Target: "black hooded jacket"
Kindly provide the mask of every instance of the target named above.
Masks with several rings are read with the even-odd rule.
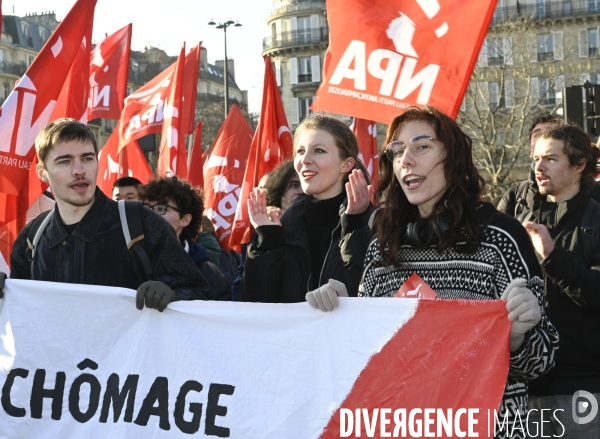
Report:
[[[11,278],[119,287],[137,289],[141,283],[137,276],[131,256],[127,248],[121,224],[117,203],[96,189],[95,202],[70,234],[62,221],[57,204],[55,214],[45,230],[37,247],[30,273],[27,255],[27,238],[32,222],[21,231],[15,242],[11,256]],[[145,245],[153,271],[154,280],[161,281],[173,289],[178,300],[205,300],[209,289],[208,283],[185,252],[176,236],[173,228],[162,217],[147,209],[142,209],[142,220]]]
[[[324,284],[331,278],[344,283],[351,297],[357,297],[366,252],[372,237],[371,229],[368,224],[372,209],[371,205],[363,214],[345,215],[346,201],[339,207],[340,219],[333,231],[318,282],[311,280],[313,271],[307,226],[305,217],[306,211],[305,199],[308,195],[300,195],[281,218],[282,227],[275,225],[261,226],[256,229],[256,238],[248,248],[246,266],[243,281],[246,301],[280,303],[291,303],[305,301],[305,296],[308,291]]]
[[[559,332],[560,343],[556,358],[556,366],[549,373],[530,383],[530,393],[538,396],[559,395],[571,395],[578,390],[585,390],[592,393],[600,393],[600,300],[600,267],[592,267],[591,261],[585,261],[580,226],[589,195],[588,189],[583,187],[578,194],[569,200],[556,203],[550,202],[536,192],[529,192],[526,198],[527,208],[520,218],[546,225],[555,245],[554,249],[544,260],[538,255],[545,280],[545,310],[548,317]],[[600,225],[595,224],[597,234],[600,230]]]

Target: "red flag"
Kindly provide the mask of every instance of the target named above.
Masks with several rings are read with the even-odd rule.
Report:
[[[0,120],[0,153],[4,154],[0,166],[0,192],[16,195],[20,193],[28,177],[28,170],[35,153],[34,146],[35,138],[39,132],[49,121],[66,78],[85,37],[89,32],[96,0],[78,0],[71,10],[54,32],[4,103]],[[53,74],[48,74],[49,69]]]
[[[235,215],[242,184],[244,180],[244,173],[252,140],[253,133],[238,106],[234,104],[231,108],[228,116],[224,122],[212,146],[209,154],[205,162],[205,214],[213,221],[220,244],[224,249],[229,250],[229,240]]]
[[[187,177],[187,158],[185,141],[181,127],[183,105],[182,104],[183,80],[185,57],[185,44],[181,50],[170,87],[170,92],[165,103],[165,108],[164,117],[159,148],[159,156],[157,166],[157,175],[162,176],[173,174],[185,178]]]
[[[363,162],[369,173],[374,187],[376,186],[379,179],[378,158],[377,131],[376,122],[357,118],[355,118],[351,127],[358,140],[359,148],[359,159]]]
[[[82,100],[87,102],[87,85],[81,93],[78,86],[88,76],[91,28],[96,0],[78,0],[51,36],[6,100],[1,110],[0,121],[0,152],[2,156],[0,163],[0,209],[2,216],[0,223],[0,250],[8,261],[14,239],[25,223],[26,213],[31,203],[42,191],[39,181],[35,178],[34,145],[36,136],[49,121],[66,114],[81,115],[78,111]],[[81,66],[84,48],[88,58],[84,72],[76,70]],[[32,180],[36,182],[38,189],[29,188],[30,174],[30,167],[32,172]],[[28,197],[31,190],[32,198]]]
[[[130,55],[130,47],[132,31],[132,24],[129,24],[106,38],[93,49],[90,66],[88,112],[88,120],[99,118],[119,120],[124,106],[124,100],[126,96]]]
[[[229,242],[230,246],[245,243],[250,241],[253,231],[248,215],[247,202],[249,195],[253,188],[258,186],[259,180],[264,174],[273,170],[275,166],[283,160],[292,157],[293,143],[275,77],[272,65],[268,56],[264,56],[265,72],[261,113],[260,120],[251,145],[248,161],[236,214],[232,233]]]
[[[97,179],[97,185],[108,197],[112,198],[113,185],[116,179],[125,176],[130,176],[136,178],[145,184],[153,178],[153,174],[143,153],[141,150],[137,141],[133,141],[118,153],[119,142],[117,129],[115,129],[104,146],[99,155],[99,167]]]
[[[200,120],[196,125],[193,147],[192,149],[190,163],[188,170],[187,180],[194,186],[204,188],[203,161],[201,138],[202,136],[202,123]]]
[[[191,49],[185,59],[185,63],[183,93],[183,110],[181,126],[182,128],[183,134],[193,134],[194,132],[195,109],[196,105],[198,76],[199,65],[200,43],[197,46]]]
[[[142,87],[127,97],[125,101],[125,106],[121,115],[120,121],[119,138],[119,148],[122,148],[133,140],[138,139],[146,135],[160,133],[162,130],[162,124],[165,113],[170,113],[173,109],[166,106],[165,102],[170,92],[171,86],[174,81],[174,75],[177,62],[175,62],[162,72]],[[186,60],[195,56],[193,50],[186,56]]]
[[[312,108],[318,111],[328,111],[387,123],[404,108],[413,105],[431,105],[453,117],[457,115],[481,46],[494,12],[496,0],[416,0],[408,2],[403,0],[376,0],[369,2],[358,0],[327,0],[327,15],[330,28],[330,42],[324,63],[323,79]]]

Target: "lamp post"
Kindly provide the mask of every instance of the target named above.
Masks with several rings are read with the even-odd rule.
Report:
[[[224,91],[225,119],[228,114],[229,105],[228,84],[228,74],[227,43],[227,38],[226,33],[229,26],[239,27],[242,26],[237,20],[235,22],[230,19],[223,23],[217,23],[211,19],[208,25],[215,25],[217,29],[223,29],[224,33],[224,50],[225,54],[224,69]]]

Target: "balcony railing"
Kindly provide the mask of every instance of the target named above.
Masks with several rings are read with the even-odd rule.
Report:
[[[517,4],[517,6],[501,7],[496,8],[494,14],[492,22],[494,24],[515,19],[521,16],[529,17],[533,19],[556,18],[597,14],[600,14],[600,2],[593,0],[563,0],[561,1],[549,1],[538,4]]]
[[[0,72],[12,74],[18,76],[22,76],[26,71],[28,67],[25,63],[11,63],[3,61],[0,64]]]
[[[263,39],[263,50],[271,49],[273,48],[307,44],[316,44],[324,41],[328,41],[329,37],[329,31],[327,27],[323,27],[321,28],[317,28],[284,32],[272,35]]]
[[[283,13],[295,12],[299,11],[303,11],[311,9],[325,9],[325,0],[281,0],[274,3],[273,8],[270,13],[269,16],[277,15]]]

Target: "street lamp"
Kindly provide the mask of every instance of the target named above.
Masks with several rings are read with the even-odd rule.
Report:
[[[227,29],[230,26],[238,27],[243,26],[236,20],[235,22],[230,19],[223,23],[217,23],[211,19],[208,24],[216,26],[216,29],[223,29],[224,33],[224,46],[225,50],[224,73],[224,89],[225,118],[226,118],[228,114],[229,105],[228,86],[228,78],[227,67],[228,63],[227,56],[227,39],[226,35]]]

